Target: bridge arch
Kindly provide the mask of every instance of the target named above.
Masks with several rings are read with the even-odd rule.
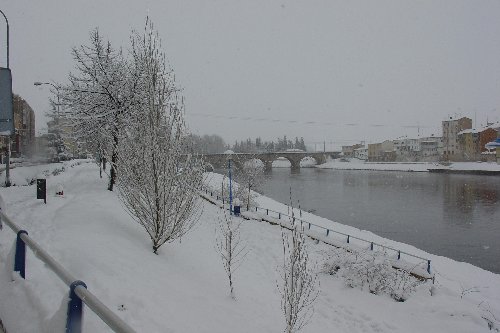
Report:
[[[309,167],[321,164],[319,160],[316,157],[308,155],[309,156],[304,156],[300,161],[300,167]]]

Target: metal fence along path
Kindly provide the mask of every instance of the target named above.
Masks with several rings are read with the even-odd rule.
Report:
[[[69,297],[65,332],[70,333],[82,333],[82,323],[83,303],[105,322],[113,331],[121,333],[134,333],[135,331],[104,304],[93,294],[87,290],[86,284],[82,281],[76,278],[45,251],[29,236],[27,231],[21,229],[6,215],[0,209],[0,219],[17,235],[16,243],[16,247],[13,270],[19,273],[24,280],[26,276],[25,266],[26,264],[26,245],[33,251],[34,255],[55,273],[69,288]]]
[[[256,207],[249,207],[247,211],[242,213],[243,216],[259,218],[271,223],[276,224],[289,229],[296,225],[300,225],[300,230],[310,237],[316,239],[333,246],[343,248],[349,251],[356,250],[368,250],[373,251],[380,250],[384,252],[389,251],[393,253],[391,264],[396,268],[406,269],[416,276],[425,279],[431,279],[435,276],[431,271],[431,261],[430,259],[419,256],[385,245],[381,244],[365,239],[318,225],[301,218],[301,210],[294,209],[297,214],[292,215],[267,208],[254,206]],[[204,188],[201,192],[206,199],[214,203],[226,203],[224,198],[220,197],[210,189]],[[403,255],[417,260],[417,263],[411,263],[401,259]],[[252,212],[257,216],[251,216]],[[353,240],[358,244],[353,244]],[[335,239],[334,236],[340,236]]]

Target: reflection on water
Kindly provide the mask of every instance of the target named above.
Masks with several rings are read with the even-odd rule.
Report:
[[[300,172],[275,168],[266,177],[262,190],[264,194],[282,202],[289,202],[289,189],[291,185],[294,196],[299,199],[304,210],[315,210],[317,215],[362,229],[370,230],[382,236],[413,245],[429,252],[468,262],[494,272],[500,273],[500,243],[497,238],[500,233],[500,177],[492,176],[450,175],[424,173],[301,169]]]

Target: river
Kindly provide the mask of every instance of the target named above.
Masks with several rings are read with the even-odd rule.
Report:
[[[292,187],[293,197],[300,200],[301,207],[325,218],[358,228],[371,231],[381,236],[412,245],[431,253],[470,263],[496,273],[500,273],[500,176],[490,176],[434,174],[423,172],[352,171],[305,168],[295,171],[285,168],[274,168],[271,172],[265,175],[266,180],[260,188],[263,194],[284,203],[289,202],[289,188]]]

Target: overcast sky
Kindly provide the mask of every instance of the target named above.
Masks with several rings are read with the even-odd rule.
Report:
[[[303,136],[307,142],[335,142],[344,144],[362,140],[371,142],[403,136],[416,137],[420,126],[420,135],[441,134],[441,121],[453,115],[468,116],[479,124],[500,120],[500,0],[358,1],[326,1],[218,0],[193,1],[13,0],[1,0],[0,7],[8,17],[10,25],[10,61],[13,77],[13,90],[27,100],[36,112],[37,130],[46,128],[44,114],[48,109],[49,88],[32,86],[34,81],[65,82],[74,65],[70,52],[71,47],[89,43],[89,31],[96,27],[117,47],[127,48],[131,29],[143,29],[146,15],[151,17],[160,33],[167,56],[185,95],[187,119],[192,131],[198,134],[220,134],[227,142],[259,136],[264,139]],[[0,23],[1,65],[6,67],[5,24]]]

